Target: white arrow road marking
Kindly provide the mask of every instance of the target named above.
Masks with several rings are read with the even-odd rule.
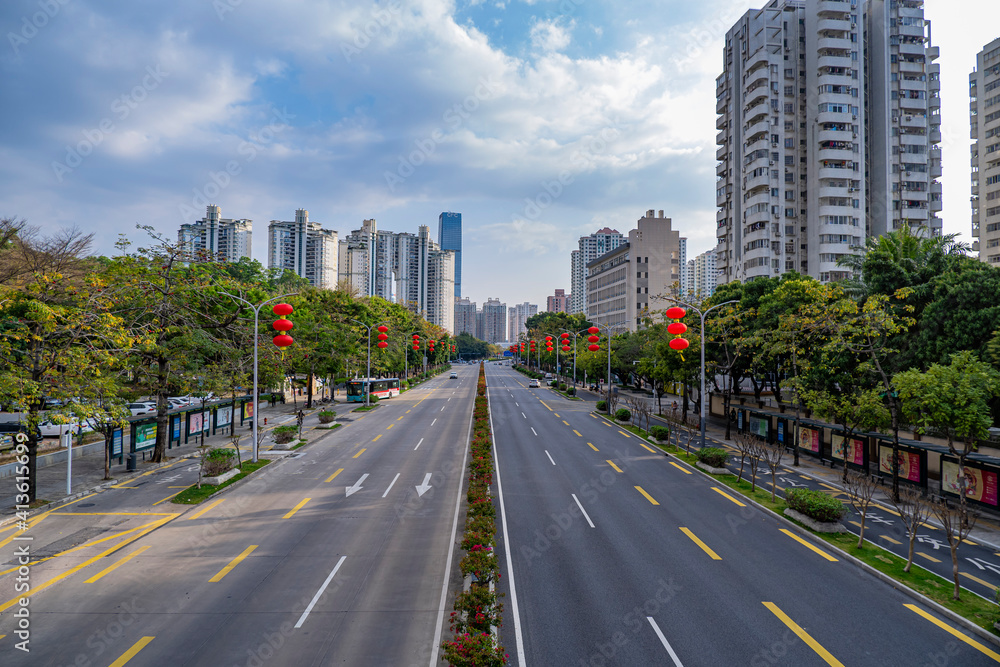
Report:
[[[300,628],[315,605],[333,578],[336,574],[346,558],[346,556],[342,556],[336,565],[318,590],[305,610],[295,625],[294,628]]]
[[[388,494],[391,489],[400,476],[400,473],[397,473],[390,484],[387,488],[382,497],[385,498]]]
[[[348,497],[354,493],[358,491],[363,487],[361,486],[364,481],[369,475],[368,473],[362,475],[355,485],[346,488],[346,494]]]
[[[430,473],[426,473],[422,484],[415,487],[418,493],[418,497],[423,495],[427,491],[431,488],[430,481],[432,474]]]
[[[415,447],[414,450],[416,450],[422,443],[424,439],[422,437]]]

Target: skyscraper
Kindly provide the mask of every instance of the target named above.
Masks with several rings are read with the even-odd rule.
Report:
[[[289,270],[306,279],[315,287],[331,289],[335,287],[338,275],[338,237],[336,231],[323,229],[319,223],[309,221],[308,210],[298,209],[295,213],[295,222],[270,220],[268,231],[268,268],[280,268]]]
[[[454,330],[455,336],[464,332],[476,337],[477,331],[477,307],[475,302],[471,302],[469,298],[460,298],[455,303],[455,328]]]
[[[527,302],[508,307],[509,320],[506,340],[514,341],[518,340],[519,336],[527,331],[525,324],[526,320],[538,313],[538,306]]]
[[[999,38],[986,46],[977,56],[977,66],[970,76],[972,159],[972,226],[973,250],[978,251],[980,260],[1000,267],[1000,121],[1000,43]]]
[[[490,343],[502,342],[506,341],[507,328],[507,307],[497,299],[490,298],[484,303],[481,312],[481,335],[476,336],[480,339]],[[476,329],[480,328],[478,321]]]
[[[569,308],[571,296],[566,294],[564,289],[556,289],[554,295],[547,297],[546,308],[546,312],[569,312]]]
[[[923,0],[880,0],[834,1],[772,0],[762,9],[748,11],[726,35],[723,74],[717,78],[717,225],[719,282],[774,276],[794,270],[827,282],[850,275],[836,263],[869,236],[878,236],[900,227],[926,225],[935,235],[941,231],[940,209],[940,87],[936,47],[930,46],[930,27],[923,17]]]
[[[207,259],[218,261],[235,262],[242,257],[251,258],[252,238],[252,219],[220,219],[220,206],[208,205],[205,218],[194,222],[182,224],[178,234],[178,244],[187,252],[193,254],[204,254]]]
[[[615,249],[621,244],[625,242],[624,236],[616,230],[604,228],[588,236],[580,237],[578,243],[579,248],[571,253],[571,300],[569,312],[574,314],[587,312],[587,291],[586,287],[587,269],[587,264],[603,254]]]
[[[461,296],[461,276],[462,264],[461,260],[462,242],[462,213],[442,212],[439,217],[438,244],[442,250],[450,250],[455,252],[455,272],[454,295],[457,299]]]

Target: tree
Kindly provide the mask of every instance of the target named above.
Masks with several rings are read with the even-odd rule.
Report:
[[[987,438],[992,421],[990,413],[990,400],[1000,392],[1000,372],[975,358],[971,352],[965,351],[953,355],[948,365],[934,364],[925,372],[912,369],[898,374],[892,379],[902,403],[904,416],[923,432],[933,428],[945,434],[949,452],[959,460],[956,477],[963,523],[967,515],[965,461],[978,442]],[[956,444],[956,440],[961,443],[960,449]]]
[[[903,572],[909,572],[912,566],[916,539],[918,530],[932,513],[932,505],[917,490],[910,488],[903,488],[900,493],[898,498],[890,498],[907,532],[908,540],[908,560]]]
[[[862,548],[864,541],[864,534],[868,510],[873,500],[874,493],[877,489],[877,485],[873,478],[865,474],[852,470],[846,477],[845,488],[848,494],[849,501],[852,506],[861,516],[861,525],[859,535],[858,549]]]
[[[784,445],[780,443],[768,443],[760,440],[759,446],[761,454],[768,468],[771,479],[771,501],[775,503],[776,474],[781,464],[784,453]]]
[[[950,547],[950,554],[952,559],[954,588],[952,600],[960,600],[960,585],[957,553],[959,545],[966,539],[974,526],[978,517],[975,513],[969,516],[964,509],[956,510],[950,506],[947,500],[941,499],[933,502],[933,513],[941,524]]]

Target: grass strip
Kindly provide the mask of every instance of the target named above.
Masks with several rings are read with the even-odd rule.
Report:
[[[171,502],[178,504],[198,504],[217,492],[222,489],[236,482],[271,462],[271,459],[259,459],[256,463],[250,462],[244,462],[241,467],[241,472],[232,478],[217,486],[204,484],[199,489],[196,484],[187,488],[174,497]]]

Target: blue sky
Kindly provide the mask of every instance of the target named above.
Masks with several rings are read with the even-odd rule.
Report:
[[[608,2],[603,0],[389,0],[384,2],[201,0],[138,3],[119,0],[7,0],[0,9],[4,39],[0,47],[0,215],[21,217],[49,232],[73,225],[95,234],[95,252],[110,253],[119,233],[140,244],[146,241],[134,225],[147,223],[173,239],[180,224],[202,217],[206,202],[221,205],[223,217],[249,217],[255,221],[254,256],[265,263],[267,221],[293,219],[295,208],[307,208],[311,218],[344,235],[374,217],[382,229],[413,232],[423,223],[435,232],[440,211],[459,211],[465,220],[463,292],[474,300],[543,303],[556,287],[569,290],[569,255],[578,237],[608,225],[626,233],[647,209],[663,209],[689,243],[690,256],[714,247],[714,79],[720,71],[723,34],[744,11],[761,4],[738,0]],[[977,50],[1000,34],[1000,5],[994,0],[927,0],[925,11],[942,52],[945,230],[970,238],[967,83]]]

